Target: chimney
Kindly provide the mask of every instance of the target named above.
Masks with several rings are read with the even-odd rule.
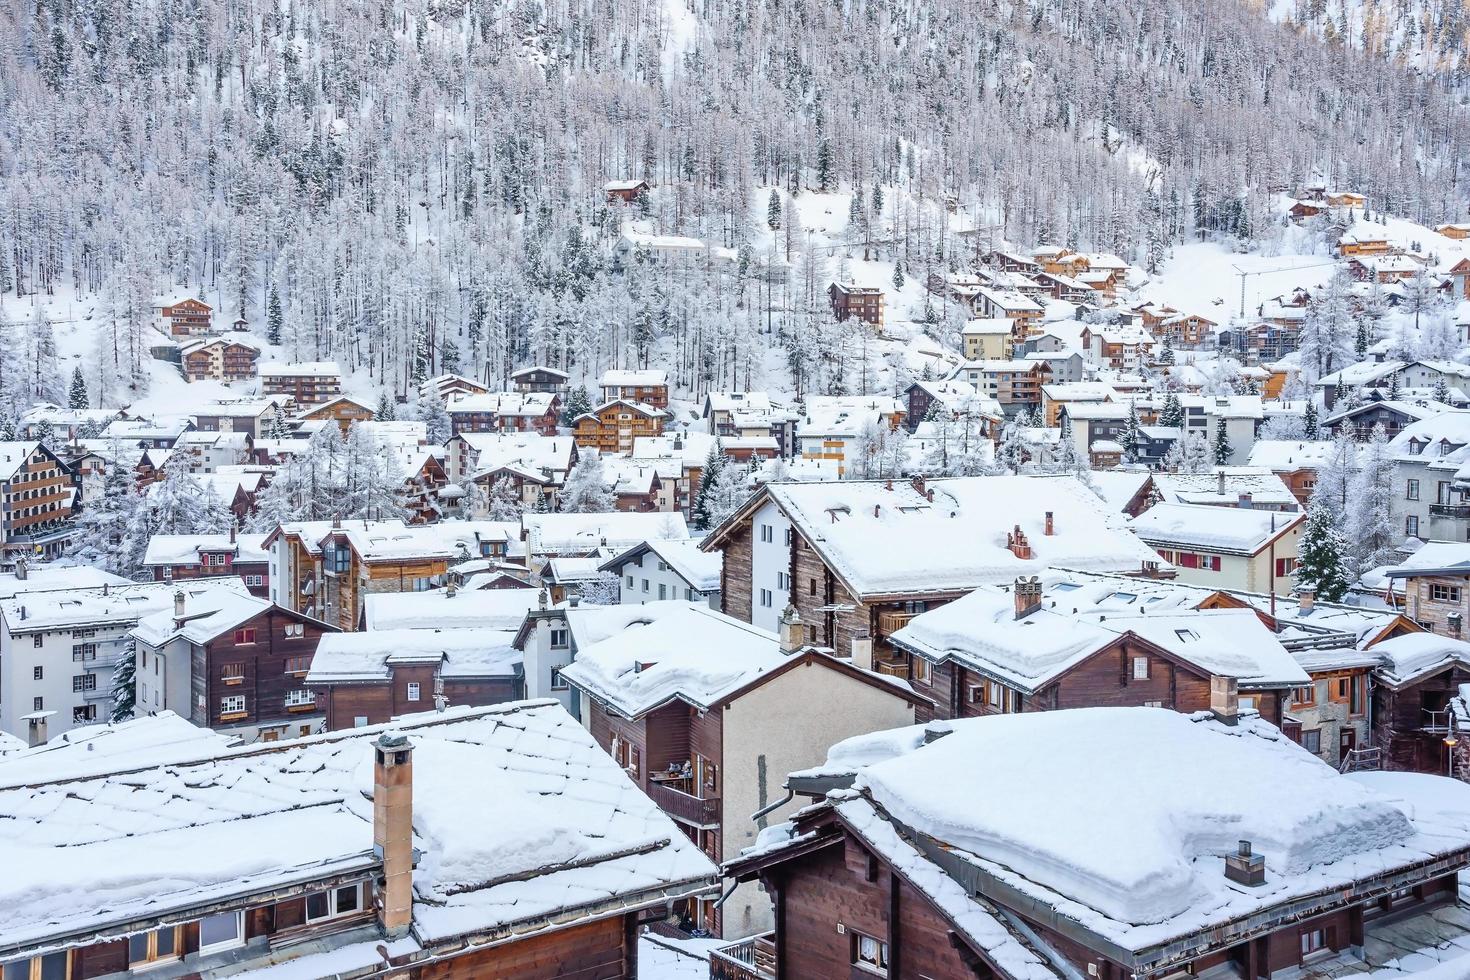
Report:
[[[388,937],[397,938],[407,933],[412,921],[412,873],[415,861],[412,833],[412,746],[405,735],[385,731],[374,743],[375,760],[374,771],[373,816],[374,853],[382,862],[382,876],[376,902],[379,925]]]
[[[851,659],[853,666],[866,670],[873,670],[873,640],[871,634],[864,632],[854,636],[851,641]]]
[[[1055,532],[1054,529],[1054,516],[1052,511],[1046,511],[1044,522],[1044,536],[1053,536]]]
[[[1463,626],[1463,617],[1459,612],[1451,613],[1447,616],[1447,625],[1449,633],[1452,637],[1459,638],[1462,636]]]
[[[27,579],[28,575],[28,563],[25,554],[18,554],[15,561],[14,574],[15,578],[19,581],[23,581]]]
[[[332,530],[340,530],[342,526],[340,513],[334,513],[332,521]]]
[[[1299,614],[1305,615],[1311,613],[1314,607],[1316,589],[1314,585],[1303,585],[1298,587],[1298,608]]]
[[[229,540],[230,544],[235,544],[237,539],[237,522],[232,520],[230,525]]]
[[[1251,493],[1247,492],[1243,492],[1238,495],[1238,507],[1242,509],[1251,509],[1253,505],[1253,498]]]
[[[1210,709],[1217,720],[1229,726],[1237,724],[1239,708],[1238,683],[1236,678],[1212,674],[1210,681]]]
[[[779,637],[779,649],[782,654],[793,654],[804,645],[804,625],[794,605],[788,604],[781,616],[778,633]]]
[[[1240,840],[1235,854],[1226,857],[1224,872],[1227,879],[1249,887],[1256,887],[1265,883],[1264,859],[1261,855],[1253,854],[1251,842],[1247,840]]]
[[[186,599],[184,592],[181,590],[176,590],[174,597],[174,617],[177,625],[185,617]]]
[[[47,741],[47,716],[43,714],[39,717],[31,718],[28,723],[28,746],[33,747],[44,745]]]
[[[913,476],[911,483],[915,492],[921,495],[926,495],[926,482],[924,476]]]
[[[1020,620],[1040,608],[1042,599],[1042,584],[1037,576],[1023,576],[1017,578],[1013,585],[1013,593],[1015,613],[1015,619]]]
[[[1026,537],[1018,525],[1015,525],[1013,531],[1008,533],[1007,547],[1017,558],[1028,560],[1033,557],[1032,552]]]
[[[1223,497],[1226,492],[1226,474],[1222,468],[1218,474],[1218,495]]]

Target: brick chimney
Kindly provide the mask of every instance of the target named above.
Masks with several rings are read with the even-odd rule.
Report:
[[[1054,515],[1052,511],[1046,511],[1044,522],[1044,536],[1052,536],[1055,534],[1054,525]]]
[[[1015,615],[1016,620],[1021,619],[1040,608],[1042,599],[1042,584],[1037,576],[1023,576],[1017,578],[1013,585],[1013,592]]]
[[[926,482],[924,476],[913,476],[911,482],[915,492],[922,496],[926,496]]]
[[[1249,887],[1259,886],[1265,883],[1264,856],[1254,854],[1250,840],[1240,840],[1236,853],[1226,857],[1224,873],[1227,879]]]
[[[415,859],[412,834],[412,745],[403,734],[384,732],[374,743],[375,762],[374,771],[373,816],[374,853],[382,862],[382,876],[377,895],[376,907],[380,927],[390,938],[405,935],[412,922],[412,875]]]
[[[1299,614],[1308,614],[1313,611],[1315,600],[1315,586],[1311,585],[1303,585],[1298,588],[1298,608]]]
[[[803,646],[805,636],[804,625],[794,605],[788,604],[781,616],[779,626],[779,649],[782,654],[793,654]]]
[[[1210,681],[1210,709],[1216,719],[1229,726],[1234,726],[1238,720],[1239,709],[1238,682],[1236,678],[1212,674]]]
[[[854,636],[851,641],[851,659],[853,666],[866,670],[873,670],[873,639],[870,633],[864,632]]]
[[[1031,548],[1024,533],[1019,526],[1015,525],[1013,531],[1008,533],[1007,547],[1017,558],[1030,560],[1033,556]]]

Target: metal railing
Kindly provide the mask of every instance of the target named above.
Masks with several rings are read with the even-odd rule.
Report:
[[[1431,516],[1461,519],[1470,518],[1470,504],[1446,504],[1436,503],[1429,506]]]
[[[767,933],[749,938],[733,944],[710,951],[710,980],[777,980],[774,933]]]

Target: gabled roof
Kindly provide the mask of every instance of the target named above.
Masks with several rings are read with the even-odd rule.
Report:
[[[643,542],[600,564],[598,570],[618,572],[627,564],[641,560],[645,554],[653,554],[673,571],[694,591],[706,594],[720,590],[723,552],[704,552],[696,541],[655,539]]]
[[[1202,549],[1209,552],[1247,556],[1256,555],[1269,544],[1304,521],[1305,514],[1202,504],[1159,503],[1132,520],[1132,527],[1138,537],[1152,545]]]
[[[310,686],[350,683],[382,683],[391,679],[391,668],[396,665],[431,663],[437,665],[441,676],[447,680],[516,677],[520,672],[523,654],[512,647],[513,631],[476,628],[419,629],[397,628],[325,634],[316,650],[305,683]]]

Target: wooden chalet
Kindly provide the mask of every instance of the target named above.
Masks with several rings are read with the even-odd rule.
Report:
[[[257,365],[257,373],[261,380],[262,394],[266,396],[287,396],[299,405],[309,405],[329,402],[342,394],[342,372],[336,361],[290,363],[280,362]]]
[[[195,341],[184,346],[181,350],[181,368],[186,379],[191,382],[206,380],[233,382],[256,378],[256,363],[261,351],[255,345],[238,339],[220,337]]]
[[[170,336],[177,337],[194,337],[210,333],[213,329],[213,308],[199,299],[185,296],[159,301],[154,305]]]
[[[375,409],[345,396],[340,396],[298,414],[297,420],[303,422],[330,420],[336,422],[344,435],[354,422],[364,422],[373,421],[376,416]]]
[[[636,369],[620,370],[614,369],[604,373],[599,382],[604,401],[620,400],[648,405],[660,409],[667,409],[669,402],[669,388],[667,372],[655,369]]]
[[[878,287],[860,286],[852,283],[832,282],[828,288],[829,301],[834,317],[841,322],[855,318],[880,329],[884,322],[885,295]]]
[[[461,396],[445,405],[455,434],[490,432],[533,432],[548,437],[556,435],[561,416],[562,404],[561,395],[554,393],[491,392],[487,394]]]
[[[563,394],[567,393],[570,375],[565,372],[552,368],[538,365],[518,370],[509,375],[514,390],[521,393],[544,392]]]
[[[609,202],[633,203],[650,190],[650,185],[646,179],[634,179],[609,181],[604,184],[604,191]]]
[[[50,557],[60,554],[72,536],[71,520],[78,507],[80,476],[55,453],[40,442],[0,442],[0,555],[19,552]]]
[[[578,447],[595,449],[608,454],[625,454],[632,451],[635,439],[661,435],[668,412],[651,404],[618,399],[607,402],[573,421],[573,437]]]
[[[156,534],[151,536],[142,563],[143,568],[151,573],[154,582],[170,582],[199,578],[238,577],[252,595],[263,598],[269,595],[269,557],[263,545],[265,534],[239,534],[233,527],[227,535],[174,535]]]

